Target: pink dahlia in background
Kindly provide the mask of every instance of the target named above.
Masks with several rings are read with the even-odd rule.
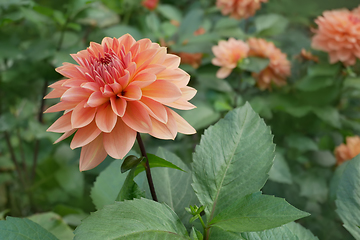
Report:
[[[147,39],[135,41],[128,33],[118,39],[104,38],[101,44],[92,42],[87,50],[83,50],[75,54],[71,55],[78,64],[65,63],[55,70],[67,78],[49,86],[54,89],[44,98],[60,98],[60,102],[45,111],[52,112],[65,111],[63,115],[49,127],[48,131],[64,133],[55,143],[60,141],[75,133],[70,146],[72,149],[82,147],[80,159],[80,171],[87,170],[95,167],[104,160],[107,154],[114,158],[121,159],[127,154],[134,144],[137,132],[146,133],[161,139],[174,139],[178,132],[186,134],[192,134],[196,131],[181,117],[169,107],[185,110],[196,108],[188,101],[196,94],[196,90],[187,86],[190,76],[178,67],[180,63],[180,59],[177,55],[167,54],[167,49]]]
[[[272,42],[268,42],[264,39],[251,38],[247,40],[250,48],[249,52],[249,56],[264,58],[268,58],[270,60],[269,64],[265,69],[258,73],[252,73],[253,77],[256,79],[258,87],[263,90],[266,89],[271,89],[271,84],[273,83],[278,86],[286,85],[286,79],[290,74],[290,63],[287,59],[286,54],[282,53],[280,49],[276,48]]]
[[[359,154],[360,154],[360,137],[358,136],[355,136],[351,137],[346,137],[346,144],[342,144],[335,148],[335,156],[337,161],[337,165],[339,165],[348,160],[350,160]]]
[[[346,9],[342,9],[330,11],[325,11],[322,16],[318,17],[315,21],[319,28],[315,30],[315,35],[312,40],[312,48],[328,52],[330,63],[334,63],[339,61],[344,63],[347,66],[354,65],[357,58],[360,58],[360,7],[351,11]]]
[[[212,50],[215,56],[212,60],[212,64],[216,65],[221,67],[217,72],[216,76],[221,79],[225,78],[230,75],[231,71],[238,65],[238,62],[247,57],[249,49],[248,45],[244,42],[240,40],[236,40],[233,38],[231,38],[227,41],[221,40],[217,46],[212,46]]]
[[[219,9],[220,9],[222,14],[225,15],[229,15],[233,18],[238,19],[248,18],[254,15],[257,10],[260,9],[262,1],[263,2],[268,2],[268,0],[217,0],[216,4]]]

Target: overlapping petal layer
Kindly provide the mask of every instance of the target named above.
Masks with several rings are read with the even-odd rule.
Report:
[[[347,66],[354,65],[357,58],[360,58],[360,6],[352,11],[346,9],[342,9],[330,11],[325,11],[322,16],[318,17],[315,21],[317,23],[318,27],[312,40],[312,47],[329,53],[329,59],[331,64],[339,61],[344,63]]]
[[[233,18],[238,19],[248,18],[254,15],[257,10],[260,9],[261,5],[262,2],[266,2],[269,0],[217,0],[216,4],[217,6],[221,11],[223,15],[229,15]]]
[[[278,86],[286,85],[286,79],[291,73],[291,68],[290,63],[287,59],[286,54],[282,53],[280,49],[276,48],[272,42],[268,42],[264,39],[251,38],[247,40],[250,48],[249,56],[264,58],[268,58],[270,61],[269,65],[263,70],[259,73],[252,73],[253,77],[257,80],[257,84],[260,89],[271,89],[271,84],[273,83]]]
[[[54,89],[44,98],[60,98],[60,102],[50,108],[45,112],[56,112],[65,110],[65,114],[49,127],[48,131],[65,133],[57,141],[61,141],[76,132],[71,144],[71,148],[83,147],[80,158],[80,171],[87,170],[95,167],[109,155],[115,158],[123,158],[133,146],[136,136],[136,132],[148,133],[155,137],[162,139],[174,139],[178,132],[186,134],[192,134],[196,131],[182,118],[167,106],[180,109],[191,109],[196,107],[188,102],[196,93],[195,89],[187,86],[190,79],[189,75],[178,67],[180,63],[180,57],[167,53],[166,49],[147,39],[135,41],[128,33],[118,39],[104,38],[101,44],[91,43],[89,48],[72,55],[78,65],[67,63],[55,70],[67,78],[49,86]]]

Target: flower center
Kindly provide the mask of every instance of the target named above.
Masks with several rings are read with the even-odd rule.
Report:
[[[105,56],[100,58],[98,61],[104,65],[107,65],[112,62],[112,57],[109,53],[105,53]]]

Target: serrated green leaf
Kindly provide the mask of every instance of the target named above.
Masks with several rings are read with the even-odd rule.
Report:
[[[185,171],[174,164],[164,159],[153,154],[149,154],[149,153],[147,154],[150,167],[151,168],[163,167],[166,168],[172,168],[181,171]],[[136,169],[135,172],[135,176],[137,176],[140,172],[145,171],[145,167],[141,164],[139,164]],[[162,169],[161,171],[163,171]]]
[[[145,197],[145,194],[134,181],[135,173],[135,168],[133,168],[128,174],[117,197],[116,200],[117,201],[131,200],[135,198],[138,198]]]
[[[80,226],[75,229],[75,240],[104,239],[142,239],[157,239],[161,240],[170,239],[190,239],[186,230],[186,229],[177,216],[167,205],[158,203],[147,199],[137,199],[129,201],[119,202],[106,206],[102,209],[94,213],[84,220]]]
[[[73,231],[64,221],[58,214],[52,212],[48,212],[46,213],[36,214],[29,217],[27,218],[38,224],[44,228],[58,238],[58,239],[63,240],[72,240],[74,236]]]
[[[182,168],[185,171],[180,171],[176,169],[170,168],[151,168],[155,188],[159,202],[164,202],[174,210],[185,225],[185,226],[190,228],[189,220],[192,216],[185,211],[184,210],[185,207],[193,207],[190,205],[200,205],[193,190],[191,186],[192,180],[192,176],[191,171],[183,161],[177,156],[173,153],[163,148],[159,148],[156,154],[157,155]],[[147,188],[147,181],[146,183],[145,183]]]
[[[360,230],[358,227],[360,224],[360,186],[360,155],[358,155],[349,162],[346,167],[338,184],[337,197],[336,203],[337,209],[336,211],[344,224],[343,226],[353,235],[355,239],[360,239]]]
[[[38,224],[28,219],[24,219],[7,216],[5,220],[0,220],[0,239],[4,239],[4,240],[8,239],[25,240],[58,240],[53,234],[49,232]]]
[[[259,191],[265,183],[268,177],[268,173],[273,163],[274,155],[274,147],[270,130],[260,118],[252,109],[247,102],[243,107],[234,110],[230,112],[221,120],[213,126],[208,128],[202,137],[200,144],[196,148],[193,158],[193,187],[202,205],[206,206],[207,221],[209,222],[230,204],[249,194]]]
[[[219,227],[227,231],[238,232],[248,232],[259,231],[281,226],[282,225],[304,217],[309,216],[309,214],[299,210],[292,206],[283,199],[274,197],[275,196],[262,195],[260,191],[241,198],[224,209],[208,224]]]
[[[301,226],[301,225],[294,222],[292,222],[283,226],[276,228],[263,231],[259,232],[255,232],[241,233],[241,236],[246,240],[318,240],[318,238],[313,235],[310,231]]]

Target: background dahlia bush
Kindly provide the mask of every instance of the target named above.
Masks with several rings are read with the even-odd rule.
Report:
[[[4,0],[0,5],[0,239],[226,239],[253,240],[258,239],[341,240],[360,239],[360,59],[360,6],[358,0],[303,0],[300,4],[290,0],[67,0],[63,1],[33,0]]]

